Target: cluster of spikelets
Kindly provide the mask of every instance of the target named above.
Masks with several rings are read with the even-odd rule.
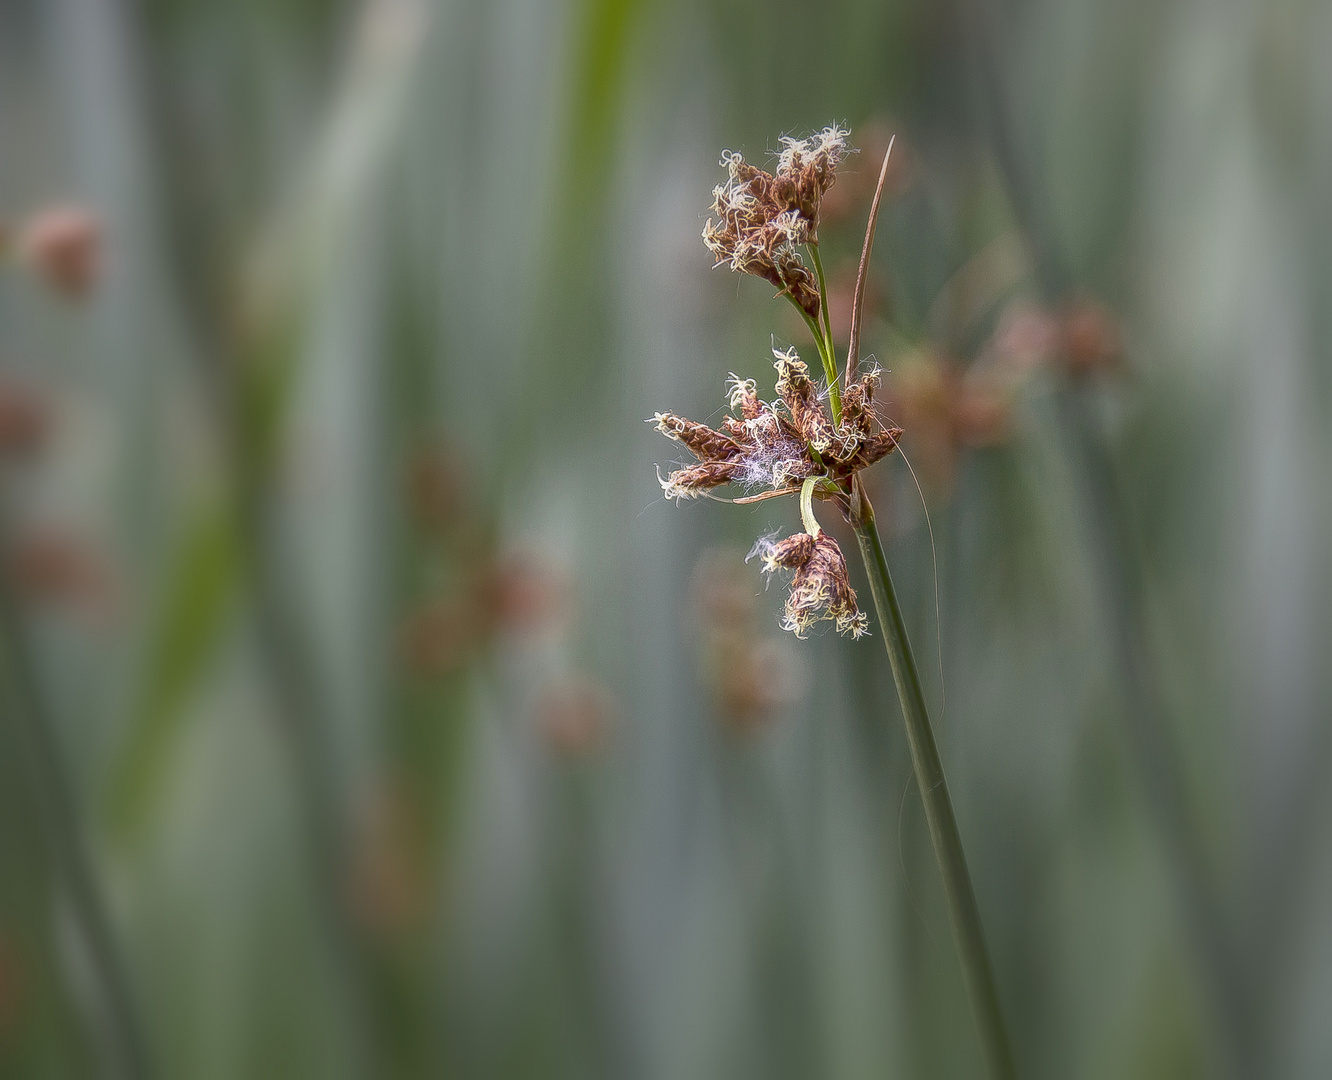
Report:
[[[795,493],[806,478],[844,481],[893,451],[902,430],[882,425],[872,410],[873,395],[880,378],[876,368],[846,389],[840,425],[834,423],[805,364],[793,348],[783,351],[774,349],[777,403],[759,400],[755,381],[729,377],[731,415],[724,417],[719,430],[671,413],[658,413],[650,420],[661,433],[684,444],[698,461],[674,471],[660,481],[667,498],[692,498],[729,482],[748,488],[771,487],[774,491]]]
[[[816,239],[821,199],[833,182],[836,167],[846,152],[846,131],[834,125],[807,140],[785,139],[775,174],[767,172],[745,161],[739,153],[727,152],[720,161],[728,170],[728,180],[714,189],[713,211],[719,219],[708,219],[703,232],[703,240],[719,264],[728,263],[733,270],[762,277],[783,292],[788,292],[813,320],[818,318],[821,297],[813,274],[803,264],[796,247]]]

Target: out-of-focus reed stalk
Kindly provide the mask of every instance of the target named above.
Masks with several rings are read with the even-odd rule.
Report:
[[[1157,666],[1146,646],[1143,567],[1118,475],[1088,387],[1070,377],[1057,395],[1058,415],[1081,477],[1076,489],[1082,501],[1087,536],[1099,574],[1099,593],[1111,627],[1111,643],[1125,701],[1121,714],[1149,807],[1166,846],[1186,925],[1212,1004],[1218,1036],[1227,1049],[1233,1074],[1245,1078],[1265,1076],[1259,1021],[1244,965],[1224,916],[1198,822],[1188,799],[1183,762],[1167,716]],[[1072,277],[1062,264],[1040,183],[1023,159],[1006,107],[1008,97],[995,52],[993,14],[986,0],[974,0],[973,44],[992,144],[1016,214],[1032,251],[1044,300],[1055,307],[1075,291]]]
[[[212,515],[236,559],[226,565],[252,602],[263,675],[274,701],[274,717],[288,756],[318,919],[335,969],[337,997],[353,1076],[379,1076],[389,1072],[388,995],[377,995],[378,958],[353,908],[353,853],[347,796],[336,766],[330,698],[293,570],[299,559],[284,537],[280,476],[287,407],[317,300],[342,266],[358,256],[357,233],[397,141],[410,83],[425,35],[428,6],[416,0],[365,0],[361,5],[346,69],[308,163],[285,198],[277,203],[235,280],[201,272],[193,302],[195,346],[203,357],[227,467],[224,503]],[[194,223],[189,213],[179,213],[181,236]],[[219,604],[209,610],[209,619],[221,619]]]
[[[38,676],[36,663],[8,573],[0,573],[0,648],[9,700],[7,712],[24,748],[58,878],[66,894],[70,912],[85,949],[102,1015],[99,1019],[111,1044],[105,1063],[116,1076],[139,1079],[153,1074],[130,979],[114,933],[85,832],[82,815],[66,770],[48,700]],[[9,535],[0,520],[0,547]]]
[[[354,1075],[375,1077],[381,1056],[371,989],[370,958],[351,908],[351,843],[348,835],[346,807],[337,782],[327,726],[328,712],[321,695],[321,684],[309,653],[308,636],[287,590],[284,569],[290,565],[274,536],[271,476],[257,476],[240,482],[239,521],[243,552],[249,572],[258,636],[271,689],[276,699],[275,717],[287,742],[320,912],[340,976],[354,1059]]]
[[[0,550],[6,562],[0,569],[0,670],[9,716],[26,759],[59,887],[63,889],[98,1000],[94,1043],[106,1043],[99,1065],[111,1075],[137,1080],[154,1074],[129,972],[117,941],[87,835],[85,817],[67,771],[54,716],[21,609],[18,582],[21,576],[11,564],[15,543],[7,506],[0,504]],[[101,261],[101,227],[98,217],[88,208],[70,205],[47,208],[33,216],[18,234],[17,252],[27,268],[53,292],[70,300],[83,300],[97,283]],[[25,450],[40,442],[47,422],[34,404],[17,400],[11,406],[4,451]],[[9,255],[7,240],[0,227],[0,259]]]

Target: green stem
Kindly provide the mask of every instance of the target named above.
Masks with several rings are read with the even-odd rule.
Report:
[[[354,1076],[378,1077],[383,1050],[373,996],[373,955],[358,927],[347,887],[351,851],[335,764],[328,738],[327,707],[323,700],[306,629],[302,624],[290,584],[290,559],[280,545],[270,476],[250,474],[242,466],[239,499],[241,538],[253,592],[255,627],[276,705],[275,717],[286,740],[308,844],[312,872],[327,936],[335,955],[349,1021],[350,1069]]]
[[[827,346],[835,365],[835,349],[828,305],[828,293],[825,274],[821,259],[818,240],[810,240],[808,246],[815,269],[821,300],[820,309]]]
[[[926,709],[921,683],[877,528],[872,506],[857,482],[855,530],[869,580],[908,735],[916,779],[923,802],[930,835],[941,872],[972,1011],[995,1080],[1012,1080],[1016,1074],[979,912],[943,768]]]
[[[817,241],[813,240],[808,245],[815,268],[820,297],[820,311],[823,321],[823,346],[820,351],[824,366],[825,377],[829,390],[830,403],[834,424],[841,425],[841,402],[840,387],[838,383],[839,371],[836,359],[836,349],[833,339],[829,311],[827,284]]]
[[[837,381],[838,373],[831,339],[825,341],[822,329],[816,321],[812,319],[795,298],[789,293],[782,293],[789,299],[809,327],[819,353],[829,391],[830,405],[834,423],[840,425],[841,419],[841,400],[840,389]],[[821,303],[821,309],[826,308],[826,298]]]

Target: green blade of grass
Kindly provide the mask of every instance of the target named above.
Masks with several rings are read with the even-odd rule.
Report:
[[[162,605],[152,638],[125,745],[110,784],[107,812],[113,831],[123,839],[137,832],[161,785],[191,692],[205,671],[233,601],[239,570],[239,553],[234,530],[228,516],[216,509],[200,513],[181,539],[165,582]]]

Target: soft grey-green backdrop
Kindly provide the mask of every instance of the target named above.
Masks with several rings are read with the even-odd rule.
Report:
[[[920,488],[897,455],[874,470],[880,514],[925,680],[1024,1077],[1317,1077],[1332,1074],[1329,760],[1332,345],[1332,7],[1295,0],[1266,2],[567,0],[8,0],[0,4],[0,216],[11,236],[44,207],[75,201],[100,215],[103,272],[82,304],[56,297],[15,253],[0,273],[0,395],[37,394],[51,421],[39,451],[4,461],[5,635],[0,727],[0,1072],[11,1076],[736,1078],[973,1077],[982,1068],[881,642],[782,636],[779,595],[743,557],[757,535],[796,526],[794,504],[665,503],[654,475],[681,452],[641,422],[660,408],[715,421],[731,370],[771,390],[770,347],[806,340],[764,283],[712,269],[699,237],[724,147],[762,163],[781,137],[843,121],[864,151],[845,165],[823,239],[835,291],[845,294],[886,135],[899,140],[875,253],[867,338]]]

